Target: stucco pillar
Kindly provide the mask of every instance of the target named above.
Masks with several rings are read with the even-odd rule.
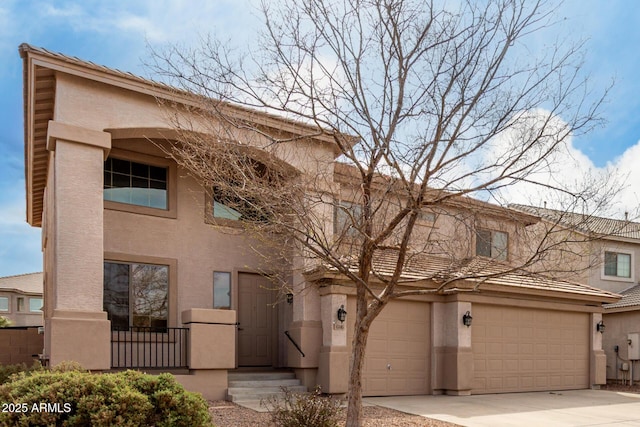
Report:
[[[349,353],[347,346],[347,322],[341,323],[337,318],[337,310],[341,307],[347,308],[347,296],[339,294],[328,294],[320,297],[321,301],[322,333],[322,346],[319,357],[318,382],[323,393],[346,393],[348,389]]]
[[[467,327],[462,322],[463,315],[468,311],[472,313],[472,303],[455,301],[444,303],[433,303],[432,320],[433,353],[432,358],[432,387],[435,394],[470,395],[474,373],[473,366],[473,355],[471,345],[471,326]]]
[[[50,223],[53,242],[52,268],[46,279],[51,281],[52,294],[44,297],[52,299],[52,312],[45,331],[48,355],[52,366],[68,359],[76,361],[88,369],[99,370],[110,368],[110,323],[103,309],[103,175],[104,161],[111,146],[110,134],[57,122],[49,121],[46,149],[53,153],[53,161],[49,164],[55,169],[47,186],[52,186],[53,210]]]
[[[590,316],[591,335],[590,368],[590,381],[591,387],[599,389],[601,385],[606,384],[606,355],[602,345],[602,333],[597,330],[597,325],[602,319],[602,313],[592,313]]]

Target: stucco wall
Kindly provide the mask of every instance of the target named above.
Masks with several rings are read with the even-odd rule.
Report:
[[[603,348],[607,357],[607,379],[610,380],[622,379],[623,374],[620,370],[622,363],[629,363],[628,358],[628,354],[627,337],[629,333],[640,333],[640,310],[615,313],[604,313],[603,318],[606,328],[602,338],[603,342]],[[634,369],[634,381],[640,381],[640,363],[636,362]],[[619,350],[617,354],[613,349],[617,345]],[[628,379],[628,372],[626,374]]]

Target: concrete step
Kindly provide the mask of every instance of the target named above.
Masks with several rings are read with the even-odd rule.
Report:
[[[228,372],[228,381],[258,381],[269,380],[292,379],[296,379],[294,372]]]
[[[228,386],[229,388],[242,387],[271,387],[292,386],[299,385],[300,381],[294,378],[290,379],[280,379],[258,380],[229,380]]]
[[[300,383],[293,372],[233,372],[228,375],[229,386],[227,392],[227,400],[234,402],[245,402],[258,401],[272,397],[284,396],[284,389],[294,392],[299,393],[307,392],[307,388]]]

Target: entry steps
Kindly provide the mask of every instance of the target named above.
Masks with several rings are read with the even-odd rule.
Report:
[[[258,402],[262,399],[266,399],[272,396],[284,396],[283,388],[293,392],[307,392],[307,388],[301,384],[300,380],[296,379],[294,372],[228,372],[228,381],[227,400],[238,403],[247,402]]]

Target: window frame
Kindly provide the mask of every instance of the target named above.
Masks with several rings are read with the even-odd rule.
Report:
[[[214,309],[227,310],[231,310],[233,302],[233,277],[232,272],[228,271],[213,271],[213,287],[212,308]],[[229,286],[228,295],[228,306],[222,306],[216,307],[216,291],[215,293],[216,287],[216,274],[225,274],[228,279],[228,288]]]
[[[168,266],[168,279],[167,300],[168,304],[167,311],[167,323],[166,327],[177,327],[177,260],[172,258],[165,258],[146,256],[141,256],[110,252],[105,252],[102,262],[108,262],[124,264],[144,264]],[[111,332],[117,334],[119,331],[111,329]],[[103,289],[104,291],[104,282]]]
[[[635,256],[634,251],[630,250],[626,250],[618,248],[605,247],[602,251],[602,256],[601,279],[604,280],[610,281],[629,282],[635,282]],[[617,255],[628,255],[630,258],[630,277],[606,275],[606,257],[605,259],[607,253],[613,253]]]
[[[505,231],[492,229],[488,228],[476,228],[474,235],[475,241],[475,256],[501,261],[509,261],[509,256],[510,242],[509,233]],[[504,258],[497,256],[493,256],[494,242],[494,236],[498,233],[506,235],[506,244],[504,250],[499,253],[504,254]],[[490,251],[489,255],[483,255],[478,253],[479,235],[480,232],[486,232],[490,233],[489,250]]]
[[[6,299],[7,301],[7,309],[5,310],[0,309],[0,313],[11,313],[12,311],[11,303],[12,298],[10,296],[2,295],[1,294],[0,299]]]
[[[105,200],[103,195],[103,203],[105,209],[166,218],[177,218],[177,165],[172,160],[146,154],[120,149],[113,148],[109,154],[108,158],[123,160],[167,169],[167,208],[165,209],[138,205],[108,200]]]
[[[349,219],[346,211],[350,211],[353,217],[362,216],[362,205],[358,203],[345,200],[335,200],[333,206],[333,233],[334,237],[353,239],[357,238],[360,234],[360,232]],[[344,225],[348,227],[345,231],[339,229],[338,219],[341,214],[345,216],[345,220]]]
[[[21,313],[26,312],[26,307],[23,295],[18,297],[16,297],[16,311],[17,313]]]
[[[44,301],[43,297],[39,297],[33,296],[35,297],[29,297],[29,313],[42,313],[43,311],[44,305]],[[40,308],[38,309],[32,309],[32,301],[34,301],[35,300],[39,300],[40,302]]]

